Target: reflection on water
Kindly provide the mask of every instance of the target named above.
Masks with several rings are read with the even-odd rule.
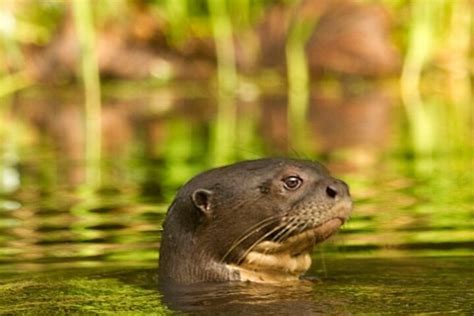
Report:
[[[322,278],[322,282],[272,286],[249,284],[202,285],[159,292],[156,273],[161,224],[169,201],[178,187],[191,176],[208,167],[213,159],[208,154],[212,113],[207,105],[209,100],[201,97],[175,101],[172,109],[165,105],[169,98],[161,92],[148,98],[112,102],[104,107],[104,162],[101,168],[103,186],[97,191],[84,186],[83,141],[77,103],[52,101],[46,98],[20,99],[15,110],[16,125],[28,130],[16,144],[1,144],[0,229],[0,313],[8,311],[51,311],[59,309],[64,312],[127,311],[166,313],[170,308],[187,311],[283,314],[377,312],[473,312],[473,232],[474,178],[472,156],[459,152],[446,153],[434,158],[415,159],[403,150],[403,130],[399,130],[386,99],[376,94],[354,99],[351,103],[315,98],[310,127],[315,135],[312,149],[325,153],[321,157],[336,174],[350,184],[355,203],[354,215],[338,235],[315,251],[310,275]],[[232,150],[232,159],[247,159],[272,154],[284,154],[289,144],[286,137],[285,98],[265,97],[260,108],[254,103],[239,105],[239,145],[223,144]],[[387,159],[374,159],[374,152],[387,155]],[[56,111],[44,111],[45,106],[54,107]],[[392,146],[394,139],[400,139],[400,145]]]
[[[0,273],[0,313],[9,312],[40,314],[84,312],[91,313],[106,313],[115,311],[154,314],[170,314],[171,310],[207,315],[221,314],[244,315],[292,315],[378,313],[410,314],[431,311],[443,314],[450,313],[456,314],[474,311],[474,296],[471,289],[473,268],[471,259],[467,257],[436,258],[397,258],[387,259],[335,258],[327,259],[326,276],[319,279],[275,285],[240,283],[197,284],[178,288],[164,288],[158,283],[157,272],[154,268],[145,269],[136,267],[71,269],[31,274],[19,273],[15,275]],[[310,274],[324,274],[322,270],[314,267]]]
[[[98,265],[108,262],[125,261],[132,263],[139,263],[155,260],[159,234],[159,225],[163,214],[157,211],[161,207],[142,204],[134,204],[130,202],[115,202],[113,204],[103,201],[101,206],[87,205],[88,209],[80,204],[67,206],[57,209],[52,206],[13,205],[12,201],[4,200],[4,206],[10,204],[16,208],[10,210],[2,209],[0,220],[0,241],[2,248],[0,255],[0,263],[9,263],[4,268],[22,269],[27,268],[47,268],[57,265],[79,266]]]
[[[307,315],[320,313],[325,314],[342,314],[366,312],[378,312],[415,313],[429,310],[441,312],[446,311],[458,312],[472,310],[474,305],[466,300],[466,290],[472,280],[471,260],[465,258],[437,259],[358,259],[340,258],[327,261],[327,276],[319,280],[273,285],[267,285],[247,283],[227,284],[202,284],[164,291],[164,301],[172,308],[184,311],[240,314],[238,315],[255,314]],[[310,273],[318,272],[314,269]],[[449,285],[445,284],[449,279]]]

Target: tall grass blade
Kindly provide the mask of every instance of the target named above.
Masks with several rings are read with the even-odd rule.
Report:
[[[232,160],[235,152],[236,130],[236,111],[234,98],[237,87],[238,80],[234,53],[235,51],[232,35],[233,31],[232,25],[228,11],[227,1],[219,0],[207,0],[210,12],[210,16],[216,48],[218,64],[217,74],[218,86],[218,111],[216,120],[211,137],[212,163],[214,165],[224,164]]]
[[[87,0],[73,0],[73,10],[81,52],[81,69],[82,77],[85,89],[85,133],[86,145],[87,185],[94,187],[99,186],[101,181],[100,169],[101,153],[101,98],[100,81],[97,57],[96,54],[96,37],[92,14],[91,1]]]

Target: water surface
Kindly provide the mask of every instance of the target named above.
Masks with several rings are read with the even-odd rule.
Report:
[[[113,101],[104,108],[106,122],[104,160],[101,165],[85,164],[82,159],[81,141],[76,138],[80,120],[79,103],[49,100],[38,97],[19,99],[15,127],[27,131],[20,134],[25,139],[2,144],[2,188],[0,196],[0,313],[40,314],[128,312],[159,315],[179,311],[199,313],[266,314],[341,314],[364,313],[403,314],[410,313],[469,314],[474,312],[474,220],[474,179],[472,153],[452,151],[430,157],[415,157],[403,147],[403,141],[394,145],[394,139],[404,139],[404,128],[393,127],[383,135],[364,135],[369,126],[351,126],[350,119],[344,121],[346,131],[359,146],[365,141],[386,143],[377,153],[354,151],[318,156],[338,176],[350,184],[355,204],[353,216],[340,233],[313,251],[313,264],[305,282],[274,285],[240,283],[202,284],[176,289],[163,290],[157,279],[158,255],[162,220],[176,189],[190,177],[210,166],[208,151],[213,114],[205,111],[207,99],[200,97],[175,101],[173,111],[164,105],[167,96],[159,94],[149,98]],[[239,135],[242,146],[233,147],[235,160],[286,154],[278,149],[283,146],[278,122],[282,122],[279,98],[268,98],[268,104],[262,101],[262,112],[252,115],[248,105],[243,106],[239,124],[254,132]],[[97,189],[84,180],[89,172],[101,172],[101,186]],[[403,116],[389,116],[393,126],[403,126]],[[54,116],[42,113],[38,105],[55,107]],[[344,143],[326,141],[326,152],[332,152],[331,145]],[[317,157],[291,151],[292,156]],[[317,116],[312,123],[315,130],[320,128]],[[264,132],[257,132],[257,126],[264,127]],[[365,103],[354,107],[362,110]]]

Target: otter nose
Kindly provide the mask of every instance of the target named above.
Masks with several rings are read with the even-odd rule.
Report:
[[[336,197],[338,193],[337,188],[333,187],[335,186],[328,185],[326,189],[326,193],[329,197],[334,198]]]
[[[341,198],[349,196],[349,194],[348,185],[344,182],[340,180],[336,179],[332,179],[327,185],[325,191],[327,196],[332,199]]]

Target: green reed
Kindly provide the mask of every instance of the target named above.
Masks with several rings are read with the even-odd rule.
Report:
[[[235,154],[236,134],[236,110],[234,98],[238,83],[238,78],[235,59],[235,49],[233,39],[233,28],[228,9],[228,2],[221,0],[207,0],[210,13],[210,22],[212,27],[216,48],[218,66],[217,69],[218,93],[218,104],[216,121],[212,131],[211,141],[212,163],[214,165],[224,164],[232,160]]]
[[[474,12],[471,0],[460,0],[448,2],[450,10],[449,29],[447,37],[447,49],[452,55],[447,64],[447,84],[449,91],[452,104],[452,117],[449,121],[449,127],[452,132],[449,136],[457,144],[464,149],[467,149],[468,155],[473,153],[468,149],[474,145],[474,115],[472,82],[474,75],[474,68],[472,68],[474,41]]]
[[[467,140],[472,134],[473,119],[472,108],[472,55],[473,13],[471,0],[431,0],[395,1],[385,0],[381,2],[398,20],[400,40],[407,43],[401,79],[401,88],[403,100],[409,122],[408,137],[415,152],[421,154],[431,154],[439,148],[461,147],[472,142]],[[145,8],[158,18],[165,18],[167,25],[163,30],[171,46],[179,49],[183,41],[191,38],[204,39],[212,32],[216,44],[218,96],[218,112],[211,133],[210,150],[213,163],[219,164],[232,160],[241,140],[238,135],[247,132],[238,130],[234,97],[239,84],[233,38],[257,40],[258,16],[274,3],[269,1],[235,0],[163,0],[159,1],[148,1]],[[89,163],[97,163],[101,160],[100,129],[100,83],[95,52],[95,34],[91,13],[92,3],[103,13],[96,16],[100,25],[108,18],[113,23],[124,23],[115,14],[118,0],[92,2],[87,0],[73,0],[72,4],[82,52],[82,75],[86,92],[86,158]],[[306,141],[309,137],[307,119],[310,89],[310,81],[305,51],[305,44],[317,22],[297,17],[291,22],[286,44],[288,93],[288,132],[291,148],[299,152],[307,152]],[[66,11],[60,2],[45,6],[33,1],[34,5],[18,5],[16,15],[24,11],[35,11],[38,18],[35,23],[43,28],[47,23],[49,32],[40,45],[47,44]],[[17,68],[0,76],[0,97],[9,95],[33,83],[27,76],[22,62]],[[23,58],[20,38],[11,37],[7,45],[3,44],[0,54],[0,69],[11,59]],[[439,88],[439,81],[446,83],[441,88],[446,91],[448,101],[440,105],[436,98],[431,98],[431,92]],[[100,175],[91,168],[87,175],[90,183],[100,182]],[[284,1],[287,5],[286,10],[293,10],[301,1]],[[136,8],[131,2],[119,1],[125,9]],[[441,54],[448,54],[441,66],[437,64]],[[404,11],[411,14],[409,20],[404,20]],[[248,41],[243,46],[246,50],[250,46]],[[26,28],[17,33],[29,33]],[[9,1],[16,5],[21,2]]]
[[[433,24],[435,21],[435,14],[438,9],[439,1],[432,3],[422,0],[413,1],[410,30],[408,36],[408,45],[403,67],[401,78],[401,90],[410,126],[413,146],[417,152],[424,153],[432,151],[434,146],[435,139],[433,121],[429,119],[428,110],[422,100],[419,87],[423,68],[429,59],[434,49],[435,41]]]
[[[186,32],[188,29],[188,25],[190,18],[189,12],[188,1],[186,0],[182,0],[178,1],[174,0],[167,0],[164,5],[165,7],[165,11],[168,23],[169,23],[168,33],[168,37],[170,42],[173,46],[179,46],[182,42],[186,36]]]
[[[407,43],[407,48],[400,80],[401,86],[401,92],[409,124],[409,132],[411,139],[411,145],[415,153],[429,156],[435,153],[472,145],[472,141],[466,139],[469,134],[469,126],[472,122],[471,85],[468,65],[472,14],[468,1],[453,1],[441,0],[432,2],[421,0],[411,2],[411,17],[408,24]],[[445,95],[448,105],[439,103],[436,99],[429,96],[423,95],[423,89],[436,87],[436,78],[432,73],[436,71],[442,74],[444,84],[440,88]],[[444,60],[441,60],[440,69],[433,69],[433,60],[441,55],[445,55]]]
[[[306,43],[316,24],[316,20],[304,19],[299,19],[295,17],[291,24],[286,44],[287,75],[288,85],[288,134],[290,148],[300,153],[308,154],[310,150],[307,145],[309,141],[307,118],[310,99],[310,83],[309,70],[305,48]],[[294,6],[297,7],[300,3],[298,0]]]
[[[4,30],[6,32],[0,32],[0,58],[3,62],[0,61],[0,98],[10,95],[32,85],[33,83],[24,70],[24,60],[19,43],[15,37],[15,35]],[[3,14],[9,14],[6,9]],[[11,19],[15,19],[12,15]],[[7,70],[2,71],[2,68]]]
[[[16,36],[16,30],[14,26],[17,22],[16,18],[9,6],[11,2],[0,2],[0,17],[1,21],[0,34],[0,193],[12,191],[20,184],[19,172],[16,166],[19,158],[19,150],[21,139],[24,135],[20,125],[15,119],[12,114],[15,99],[13,94],[31,85],[32,81],[27,76],[23,69],[24,63],[24,59],[18,42]]]
[[[91,1],[77,0],[73,0],[73,10],[78,37],[81,50],[81,71],[85,92],[85,140],[86,144],[87,184],[93,187],[99,186],[101,181],[100,172],[101,150],[101,98],[100,81],[97,57],[96,54],[96,36],[92,14]]]

